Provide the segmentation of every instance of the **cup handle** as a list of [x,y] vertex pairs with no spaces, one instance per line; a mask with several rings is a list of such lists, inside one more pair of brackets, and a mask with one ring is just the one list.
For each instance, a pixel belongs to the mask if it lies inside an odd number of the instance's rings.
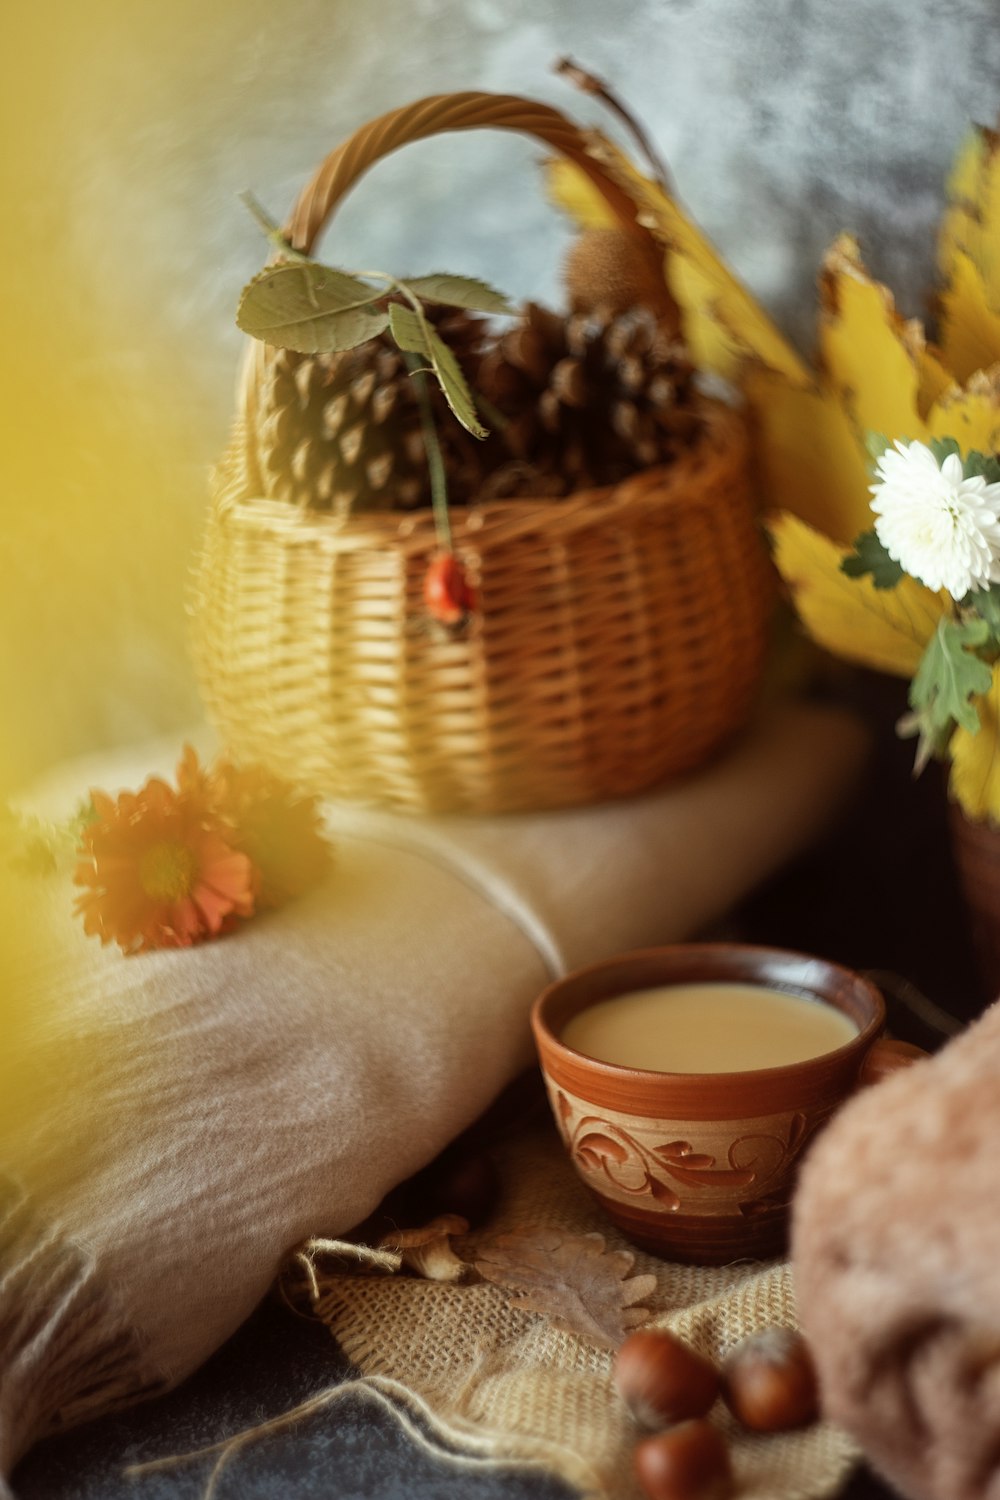
[[905,1068],[931,1055],[914,1044],[881,1036],[871,1046],[861,1068],[858,1081],[860,1087],[865,1087],[878,1082],[901,1069]]

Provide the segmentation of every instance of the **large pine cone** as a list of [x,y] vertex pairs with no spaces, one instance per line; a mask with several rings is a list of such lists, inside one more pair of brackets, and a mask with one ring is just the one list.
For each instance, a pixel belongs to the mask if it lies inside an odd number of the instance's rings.
[[[431,504],[428,466],[415,387],[399,348],[387,333],[355,349],[328,355],[306,355],[283,349],[272,351],[257,414],[257,459],[266,495],[298,506],[347,514],[356,510],[408,509]],[[468,498],[482,487],[489,462],[482,443],[458,425],[434,379],[427,381],[451,499]],[[488,327],[484,319],[454,308],[427,307],[427,314],[470,379]]]
[[685,348],[648,309],[636,308],[617,315],[601,308],[564,317],[529,302],[519,323],[501,335],[479,361],[473,383],[507,422],[487,443],[493,470],[483,492],[491,496],[565,495],[573,491],[616,483],[642,468],[670,461],[695,440],[700,426],[691,364]]
[[[684,347],[651,311],[639,307],[616,315],[606,308],[574,313],[566,318],[530,302],[515,325],[492,335],[486,319],[464,311],[439,306],[426,309],[438,332],[455,354],[491,433],[484,443],[471,436],[454,418],[434,378],[427,381],[451,504],[521,496],[554,497],[615,483],[644,468],[669,461],[695,441],[700,425],[692,369]],[[256,455],[265,494],[299,506],[345,514],[360,510],[404,510],[431,505],[429,473],[416,390],[401,352],[387,333],[355,349],[331,355],[305,355],[286,350],[272,351],[259,399],[256,427]]]

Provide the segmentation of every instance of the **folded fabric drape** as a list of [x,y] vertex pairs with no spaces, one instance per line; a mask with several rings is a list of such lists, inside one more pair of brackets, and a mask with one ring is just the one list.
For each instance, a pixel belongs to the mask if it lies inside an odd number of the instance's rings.
[[[28,878],[8,902],[5,952],[13,979],[0,1066],[0,1172],[11,1185],[0,1199],[0,1476],[42,1434],[179,1382],[233,1332],[264,1294],[287,1250],[311,1234],[340,1234],[367,1216],[390,1187],[422,1166],[477,1116],[531,1058],[527,1011],[552,973],[623,949],[685,938],[712,920],[819,831],[852,783],[864,753],[864,734],[849,715],[827,706],[773,708],[725,757],[695,777],[641,798],[578,811],[488,819],[423,821],[331,807],[337,856],[328,881],[285,909],[256,918],[237,934],[194,948],[126,957],[83,936],[65,875]],[[70,810],[89,785],[112,791],[170,769],[176,750],[162,746],[75,764],[47,781],[36,802],[50,812]]]

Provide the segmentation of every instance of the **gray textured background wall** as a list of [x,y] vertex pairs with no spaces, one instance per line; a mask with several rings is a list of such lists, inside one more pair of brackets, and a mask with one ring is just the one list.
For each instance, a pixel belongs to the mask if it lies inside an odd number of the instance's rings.
[[[23,125],[12,150],[42,154],[17,202],[22,242],[46,247],[41,268],[62,294],[80,338],[58,345],[67,389],[88,389],[99,406],[94,438],[101,483],[83,487],[58,527],[21,516],[5,528],[16,558],[44,587],[25,590],[7,630],[33,640],[39,670],[16,677],[21,727],[18,770],[72,749],[182,723],[196,711],[180,616],[185,576],[205,500],[205,468],[224,440],[239,344],[232,316],[241,283],[262,263],[265,247],[236,196],[249,186],[280,216],[317,160],[363,118],[429,91],[475,87],[539,95],[589,122],[609,123],[600,108],[551,75],[552,59],[568,52],[612,82],[650,127],[693,214],[783,326],[804,348],[812,344],[815,273],[825,246],[841,228],[860,233],[871,267],[895,288],[906,313],[922,313],[947,168],[971,119],[992,123],[1000,103],[1000,12],[994,0],[471,0],[241,0],[240,4],[108,0],[82,18],[67,0],[66,26],[22,18],[23,48],[11,58],[43,130],[40,144]],[[537,146],[491,133],[425,143],[383,163],[352,195],[323,249],[336,262],[401,270],[445,267],[485,275],[516,296],[554,297],[566,231],[532,176]],[[98,516],[109,532],[127,518],[142,558],[90,592],[101,671],[75,656],[73,572],[86,571]],[[120,496],[116,433],[126,432],[152,482]],[[70,584],[43,593],[48,568]],[[83,308],[100,333],[84,337]]]

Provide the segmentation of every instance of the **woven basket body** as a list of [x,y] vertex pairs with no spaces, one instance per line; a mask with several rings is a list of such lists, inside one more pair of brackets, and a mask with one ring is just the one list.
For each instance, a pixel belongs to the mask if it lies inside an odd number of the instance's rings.
[[[322,794],[417,811],[493,812],[566,806],[628,795],[696,766],[746,721],[764,657],[772,578],[753,515],[742,423],[729,409],[706,402],[704,438],[686,458],[609,488],[554,500],[503,501],[453,512],[454,547],[477,594],[478,605],[465,632],[449,638],[428,620],[422,598],[424,572],[438,545],[430,512],[340,518],[261,498],[253,445],[255,376],[270,353],[258,345],[247,362],[242,411],[215,489],[194,590],[194,652],[206,707],[226,743],[241,759],[258,761]],[[490,122],[538,134],[594,172],[572,128],[546,108],[496,96],[444,96],[450,122],[437,110],[422,130],[409,117],[402,138]],[[299,248],[309,248],[331,205],[372,158],[399,143],[401,112],[393,112],[377,143],[359,154],[350,141],[326,161],[300,200],[288,232]],[[545,128],[522,122],[525,109],[541,112]]]

